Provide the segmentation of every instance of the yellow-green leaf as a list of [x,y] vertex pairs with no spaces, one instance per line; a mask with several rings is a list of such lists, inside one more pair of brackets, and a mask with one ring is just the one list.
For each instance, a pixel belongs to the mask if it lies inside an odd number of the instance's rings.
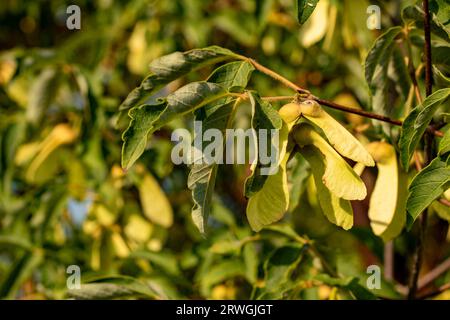
[[129,216],[126,226],[125,224],[124,232],[128,239],[134,241],[138,243],[143,243],[148,240],[152,234],[154,228],[152,224],[145,219],[139,214],[134,213]]
[[[295,129],[294,138],[300,147],[310,146],[320,152],[323,158],[324,171],[322,176],[320,177],[324,184],[336,197],[348,200],[361,200],[365,198],[367,193],[366,188],[363,182],[357,174],[337,152],[317,133],[311,125],[307,124],[302,124],[297,128]],[[317,164],[313,162],[309,164],[313,167],[318,165]]]
[[367,166],[374,166],[374,161],[370,155],[360,142],[337,121],[322,109],[318,103],[312,100],[308,100],[301,103],[302,115],[316,126],[321,129],[332,146],[342,155],[357,162],[363,163]]
[[369,210],[368,214],[373,232],[387,242],[399,235],[405,224],[406,220],[406,188],[407,180],[406,175],[399,171],[396,155],[394,147],[385,142],[373,142],[368,147],[377,164],[378,170],[378,176],[371,197]]
[[141,202],[145,216],[153,222],[167,228],[173,224],[173,212],[170,203],[165,194],[154,177],[147,172],[143,178],[138,187]]
[[44,166],[46,166],[45,172],[49,171],[53,172],[56,167],[54,161],[49,161],[49,157],[53,154],[56,149],[62,145],[72,143],[76,138],[78,133],[72,128],[67,124],[59,124],[55,126],[48,136],[35,148],[40,150],[38,152],[31,162],[27,170],[25,175],[27,180],[33,183],[38,182],[42,180],[39,174]]
[[318,202],[325,216],[334,224],[341,227],[346,230],[350,229],[353,225],[353,212],[350,201],[340,198],[335,195],[324,185],[322,177],[326,174],[326,159],[319,149],[311,145],[300,148],[300,152],[310,164],[314,179],[314,181],[317,191]]
[[125,241],[119,232],[113,231],[111,235],[111,239],[115,252],[117,256],[123,258],[127,257],[130,253],[130,250],[127,245]]

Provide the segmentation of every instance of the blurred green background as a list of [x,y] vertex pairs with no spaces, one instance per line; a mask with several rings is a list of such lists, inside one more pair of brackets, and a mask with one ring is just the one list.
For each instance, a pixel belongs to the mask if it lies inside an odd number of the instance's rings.
[[[362,64],[372,43],[385,28],[399,23],[401,8],[414,1],[321,0],[313,15],[302,28],[297,24],[294,0],[194,0],[154,1],[147,0],[35,1],[1,0],[0,8],[0,297],[27,299],[95,298],[230,299],[268,298],[311,299],[352,298],[347,283],[331,284],[322,276],[317,259],[305,251],[298,236],[313,238],[327,260],[344,276],[358,277],[361,284],[365,283],[367,265],[383,263],[383,242],[371,233],[367,217],[367,202],[356,203],[356,227],[349,232],[338,230],[325,219],[307,186],[308,170],[292,170],[292,174],[303,175],[303,184],[291,188],[295,198],[291,213],[279,225],[256,234],[251,232],[245,216],[246,199],[241,195],[248,168],[244,166],[223,166],[219,171],[207,238],[201,237],[191,221],[191,197],[186,185],[188,167],[172,165],[170,133],[173,128],[192,126],[192,118],[178,119],[155,135],[139,163],[126,173],[120,168],[121,136],[123,129],[116,127],[117,107],[147,73],[149,62],[163,54],[211,45],[219,45],[253,58],[322,98],[337,101],[351,107],[365,107],[369,104]],[[405,236],[396,242],[397,280],[404,284],[412,240]],[[263,75],[255,73],[249,86],[268,96],[292,94]],[[80,266],[82,282],[96,284],[79,291],[67,289],[67,268],[70,264]],[[382,7],[382,30],[369,30],[366,26],[367,8],[371,3]],[[81,30],[67,30],[66,7],[76,3],[81,9]],[[171,91],[189,81],[205,78],[211,70],[207,68],[171,84],[162,93]],[[364,121],[357,117],[333,113],[356,133]],[[379,296],[398,297],[387,282]],[[249,123],[247,108],[242,108],[236,122]],[[376,175],[368,173],[365,179],[370,188]]]

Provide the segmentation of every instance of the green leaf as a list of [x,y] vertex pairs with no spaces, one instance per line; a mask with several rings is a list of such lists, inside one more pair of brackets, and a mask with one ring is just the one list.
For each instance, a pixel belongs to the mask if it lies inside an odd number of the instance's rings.
[[161,57],[153,61],[150,65],[151,74],[144,79],[139,87],[135,88],[128,96],[119,108],[122,117],[131,108],[140,106],[145,103],[147,99],[157,91],[170,82],[199,68],[229,59],[235,59],[239,57],[230,50],[216,46],[211,46],[205,48],[195,49],[185,52],[175,52]]
[[450,88],[445,89],[442,89],[435,92],[424,100],[422,104],[413,109],[410,114],[406,118],[402,126],[402,130],[399,142],[401,164],[406,171],[409,167],[409,162],[415,149],[429,124],[435,112],[441,103],[442,103],[450,96]]
[[445,133],[439,144],[439,152],[438,150],[439,155],[442,155],[450,151],[450,129],[448,129]]
[[254,14],[256,19],[258,23],[258,29],[262,32],[268,23],[269,22],[268,17],[273,7],[274,1],[275,0],[260,0],[255,3],[256,6]]
[[54,69],[44,69],[35,81],[32,86],[29,95],[29,99],[27,107],[26,116],[27,121],[35,125],[40,123],[46,111],[56,96],[56,92],[60,84],[60,74]]
[[67,293],[69,297],[80,300],[97,300],[116,299],[134,297],[141,297],[141,296],[154,299],[160,297],[148,285],[134,278],[122,276],[115,276],[113,277],[107,277],[95,280],[94,282],[81,285],[81,288],[77,289],[70,289]]
[[9,166],[14,165],[14,160],[17,151],[19,147],[24,141],[26,137],[26,131],[27,127],[24,122],[17,122],[7,127],[2,133],[2,143],[0,151],[2,152],[1,158],[2,160],[2,165]]
[[11,246],[27,250],[32,250],[33,248],[33,244],[28,240],[23,238],[16,235],[0,235],[0,246]]
[[432,60],[433,64],[435,64],[450,65],[450,46],[446,45],[440,45],[438,46],[433,46],[432,49]]
[[247,218],[251,227],[255,231],[260,231],[263,227],[281,219],[284,215],[289,205],[289,193],[287,181],[286,165],[289,158],[290,152],[287,150],[288,146],[288,132],[287,125],[285,123],[279,133],[280,143],[280,149],[278,157],[281,161],[278,167],[278,171],[274,174],[268,176],[262,188],[249,199],[246,210]]
[[166,100],[153,105],[144,105],[131,109],[129,113],[131,118],[130,125],[124,133],[122,138],[124,142],[122,153],[122,165],[126,170],[137,160],[144,151],[147,141],[147,137],[152,133],[175,118],[193,111],[213,101],[225,96],[227,93],[222,86],[213,83],[205,82],[194,82],[184,86],[167,96]]
[[[265,141],[270,142],[266,147],[268,152],[272,150],[271,130],[280,130],[283,124],[282,120],[277,111],[273,108],[269,102],[262,100],[256,92],[249,92],[249,96],[252,107],[252,117],[251,126],[256,132],[258,141],[261,141],[262,129],[267,130],[266,132]],[[247,198],[249,198],[259,191],[263,186],[268,176],[261,174],[261,169],[265,167],[269,169],[270,164],[264,165],[260,162],[258,152],[260,151],[256,147],[256,157],[254,164],[252,164],[250,176],[246,180],[244,193]],[[266,155],[271,157],[271,154]],[[276,152],[280,152],[277,149]]]
[[245,268],[245,272],[247,280],[252,284],[255,284],[258,278],[258,261],[259,263],[258,252],[257,247],[254,242],[247,242],[244,246],[242,250],[243,259],[244,259]]
[[[50,195],[48,200],[42,203],[45,208],[46,209],[42,212],[43,216],[41,221],[39,218],[39,229],[40,233],[36,237],[35,241],[41,243],[45,241],[45,236],[48,231],[53,228],[55,219],[63,213],[64,209],[67,204],[67,194],[66,189],[62,188],[53,191]],[[36,219],[37,213],[34,218]]]
[[394,48],[391,63],[392,62],[392,70],[389,74],[395,82],[397,89],[397,91],[401,94],[403,101],[407,101],[411,85],[411,83],[407,67],[403,56],[399,48]]
[[[192,197],[194,204],[191,212],[193,221],[196,226],[201,233],[205,233],[208,218],[210,211],[212,198],[214,190],[216,176],[218,167],[217,163],[210,163],[203,161],[206,159],[202,158],[202,163],[194,164],[191,166],[188,178],[188,187],[192,192]],[[226,128],[227,124],[220,123],[225,119],[228,120],[232,118],[233,110],[238,102],[238,100],[233,100],[229,103],[227,103],[208,116],[204,121],[202,129],[205,130],[209,128]]]
[[214,70],[207,80],[209,82],[219,84],[231,92],[242,92],[246,87],[254,70],[253,65],[247,61],[235,61],[223,65]]
[[430,208],[432,208],[440,218],[449,222],[450,222],[450,207],[447,206],[437,201],[435,201],[431,204]]
[[184,86],[167,96],[166,100],[167,102],[167,107],[164,113],[156,121],[155,125],[159,128],[166,124],[175,118],[184,115],[197,109],[215,100],[222,98],[228,94],[227,90],[222,86],[214,83],[201,81],[202,82],[196,82],[190,83]]
[[282,224],[278,223],[279,224],[271,225],[267,226],[263,228],[261,232],[268,235],[273,234],[277,236],[282,236],[287,238],[298,242],[303,243],[307,242],[307,240],[300,237],[292,227],[286,224]]
[[211,267],[202,275],[200,285],[200,291],[206,296],[208,296],[212,286],[213,286],[225,280],[239,276],[245,277],[245,267],[240,260],[225,260]]
[[433,72],[433,79],[436,84],[436,87],[443,88],[449,87],[450,85],[450,77],[444,75],[442,71],[434,65],[432,66]]
[[[416,26],[422,29],[424,28],[424,14],[423,9],[419,6],[408,6],[403,10],[402,14],[402,18],[407,21],[407,20],[411,20],[415,22]],[[450,33],[448,29],[437,19],[435,15],[432,15],[432,18],[430,22],[430,28],[432,33],[450,43]]]
[[[192,164],[188,179],[188,187],[192,192],[192,197],[194,202],[194,206],[192,210],[192,215],[194,223],[202,234],[205,232],[206,224],[209,214],[217,171],[218,163],[207,163],[203,157],[200,164]],[[218,100],[213,103],[208,104],[196,114],[196,120],[202,121],[202,128],[203,132],[209,129],[217,129],[223,132],[230,127],[234,116],[234,112],[240,100],[230,97],[226,97]],[[236,61],[221,66],[214,71],[208,79],[208,82],[217,83],[228,90],[242,91],[246,87],[254,68],[248,61]],[[224,145],[227,142],[223,141]]]
[[297,18],[300,25],[303,25],[311,15],[316,7],[319,0],[297,0]]
[[294,158],[291,160],[292,166],[289,177],[290,177],[290,209],[294,209],[298,206],[301,196],[305,190],[307,185],[307,180],[311,173],[310,167],[307,161],[297,153]]
[[448,0],[431,0],[429,6],[432,13],[436,14],[436,17],[445,25],[449,25],[450,23],[450,8]]
[[377,38],[371,49],[370,49],[365,61],[365,77],[369,87],[373,88],[372,87],[376,78],[377,74],[381,72],[385,69],[385,65],[389,59],[390,54],[394,44],[394,39],[401,33],[402,29],[401,27],[391,27],[387,31]]
[[25,252],[15,263],[11,268],[6,276],[3,277],[4,281],[1,283],[0,290],[0,298],[13,298],[22,283],[31,277],[34,270],[40,265],[43,260],[44,256],[44,252],[40,249],[34,249],[34,250]]
[[339,278],[333,278],[326,274],[319,274],[313,278],[319,281],[330,286],[342,288],[350,291],[356,299],[361,300],[374,300],[378,298],[367,289],[358,283],[358,278],[353,277]]
[[[371,104],[374,111],[383,115],[392,116],[393,112],[391,104],[388,100],[389,97],[388,92],[390,84],[388,74],[389,64],[391,60],[395,45],[394,39],[401,33],[402,29],[401,27],[394,27],[389,29],[376,40],[369,52],[365,61],[365,77],[371,92]],[[389,132],[390,127],[386,124],[382,124],[383,132]]]
[[142,259],[150,261],[153,265],[153,267],[158,267],[162,271],[172,276],[180,276],[181,274],[176,257],[174,255],[167,251],[158,252],[154,252],[146,250],[139,250],[137,251],[133,251],[129,256],[130,259]]
[[292,244],[281,247],[274,250],[264,264],[265,278],[265,287],[270,291],[279,289],[287,282],[288,282],[291,275],[296,268],[301,259],[303,254],[306,247],[301,245]]
[[158,104],[152,105],[143,105],[132,109],[129,113],[131,120],[128,129],[123,134],[122,139],[124,142],[122,152],[122,168],[129,168],[140,156],[144,152],[147,142],[147,138],[150,133],[156,130],[154,123],[161,115],[165,110],[167,106],[167,102],[159,102]]
[[227,9],[223,9],[212,17],[212,22],[217,29],[229,35],[229,37],[240,44],[244,47],[255,47],[258,43],[258,39],[256,31],[257,29],[257,22],[253,19],[249,19],[244,15],[234,10]]
[[409,193],[407,201],[407,212],[408,210],[407,225],[410,229],[417,217],[436,199],[450,187],[449,183],[450,179],[450,172],[449,159],[446,160],[441,157],[437,157],[426,167],[417,174],[413,179],[409,187]]

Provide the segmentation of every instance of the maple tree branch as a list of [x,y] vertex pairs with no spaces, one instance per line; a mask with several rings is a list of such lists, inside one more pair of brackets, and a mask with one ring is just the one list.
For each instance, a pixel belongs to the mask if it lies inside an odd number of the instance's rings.
[[[423,260],[424,241],[428,215],[428,207],[422,213],[420,217],[419,236],[417,240],[416,248],[414,254],[414,261],[410,278],[408,295],[408,299],[415,299],[419,285],[419,279],[420,271]],[[425,67],[426,79],[425,77],[426,97],[432,94],[432,83],[431,46],[430,23],[429,0],[423,0],[424,20],[424,27],[425,45],[424,47],[426,64]],[[426,153],[425,165],[427,165],[431,162],[433,155],[433,144],[432,137],[430,132],[425,132],[423,138],[425,146],[425,155]]]
[[[262,65],[255,60],[247,57],[241,56],[242,59],[248,61],[259,71],[267,75],[281,83],[287,87],[297,92],[298,94],[303,95],[307,98],[314,100],[323,105],[331,108],[349,113],[357,114],[366,118],[374,119],[380,121],[392,124],[398,126],[402,126],[403,122],[400,120],[392,119],[389,117],[382,115],[363,110],[352,108],[345,106],[323,99],[313,96],[308,90],[304,89],[272,70]],[[427,132],[431,133],[436,136],[443,137],[443,133],[430,126],[427,128]]]
[[421,278],[420,279],[418,283],[418,289],[421,289],[425,287],[431,283],[440,276],[447,271],[450,270],[450,258],[448,258],[445,260],[426,274]]

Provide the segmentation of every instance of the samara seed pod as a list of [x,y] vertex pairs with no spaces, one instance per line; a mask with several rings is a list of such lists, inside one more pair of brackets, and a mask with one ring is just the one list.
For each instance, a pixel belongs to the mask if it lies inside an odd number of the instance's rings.
[[448,189],[444,192],[444,196],[446,200],[450,201],[450,188]]
[[326,174],[326,161],[324,156],[317,148],[311,145],[300,148],[300,152],[311,165],[314,181],[313,179],[316,190],[315,201],[317,201],[323,213],[328,219],[332,223],[346,230],[350,229],[353,225],[353,210],[350,201],[341,198],[335,195],[324,182],[323,178]]
[[306,100],[299,104],[301,111],[301,113],[307,116],[313,117],[317,117],[321,116],[323,112],[324,112],[320,106],[316,101],[312,100]]
[[367,166],[374,166],[374,161],[368,152],[361,143],[336,120],[321,108],[321,106],[316,101],[308,100],[300,104],[301,111],[303,116],[317,127],[321,129],[328,140],[335,150],[343,156],[358,162],[362,163]]
[[[311,152],[319,153],[321,156],[315,158],[323,159],[324,175],[320,177],[324,184],[336,197],[348,200],[361,200],[366,197],[367,191],[364,183],[358,175],[336,151],[328,143],[320,134],[316,132],[314,126],[304,123],[294,128],[293,136],[295,141],[300,148],[300,154],[304,147],[312,148]],[[318,165],[317,161],[310,163],[311,167]]]
[[374,188],[371,196],[368,214],[374,234],[380,236],[384,241],[388,241],[396,237],[401,233],[406,221],[406,203],[407,191],[404,187],[407,182],[407,176],[399,170],[395,150],[393,146],[385,142],[373,142],[368,145],[367,148],[375,160],[378,168],[378,174]]
[[383,142],[375,142],[367,145],[366,147],[368,151],[376,162],[378,163],[382,163],[389,162],[394,158],[395,158],[395,149],[387,143]]
[[296,103],[288,103],[279,109],[278,113],[283,120],[285,122],[288,124],[292,123],[299,119],[301,115],[300,105]]

